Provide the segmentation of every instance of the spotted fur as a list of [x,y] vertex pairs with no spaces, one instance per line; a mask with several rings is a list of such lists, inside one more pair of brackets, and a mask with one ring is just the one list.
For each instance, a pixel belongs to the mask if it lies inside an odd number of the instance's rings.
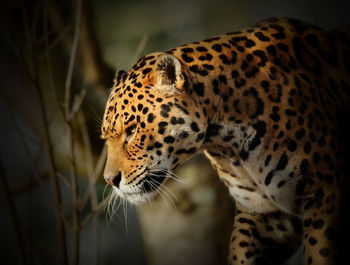
[[165,171],[172,170],[196,152],[203,151],[216,169],[221,180],[225,183],[237,206],[237,211],[229,248],[229,264],[279,264],[290,257],[302,243],[305,264],[339,264],[341,260],[342,235],[344,206],[347,198],[345,190],[347,168],[346,153],[348,146],[348,114],[350,99],[350,29],[346,28],[332,31],[325,31],[313,25],[289,18],[271,18],[246,29],[178,47],[165,52],[153,53],[142,58],[127,73],[119,72],[108,100],[103,121],[102,134],[108,145],[108,157],[104,174],[107,182],[114,186],[115,192],[134,203],[141,203],[151,198],[168,175]]

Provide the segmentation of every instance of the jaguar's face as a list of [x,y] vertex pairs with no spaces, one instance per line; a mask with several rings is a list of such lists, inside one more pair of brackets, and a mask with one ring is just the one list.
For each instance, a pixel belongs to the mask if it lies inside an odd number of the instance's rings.
[[[190,97],[180,85],[184,86],[183,73],[180,75],[176,68],[181,66],[178,61],[174,63],[175,58],[164,54],[165,58],[158,58],[154,67],[150,67],[147,62],[141,69],[135,70],[138,66],[132,68],[128,73],[118,79],[107,104],[102,129],[102,135],[108,146],[107,162],[105,167],[104,178],[114,189],[117,194],[133,203],[145,202],[155,195],[165,180],[171,176],[169,172],[194,153],[199,150],[205,135],[205,128],[204,117],[199,107],[195,105]],[[171,80],[159,80],[159,71],[156,66],[163,63],[162,67],[173,67],[160,78],[167,78],[168,73],[173,79]],[[143,72],[148,72],[144,75],[136,75]]]

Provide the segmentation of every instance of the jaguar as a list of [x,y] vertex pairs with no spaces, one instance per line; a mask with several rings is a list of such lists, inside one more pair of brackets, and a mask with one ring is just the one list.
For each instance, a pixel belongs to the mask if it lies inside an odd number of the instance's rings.
[[281,264],[301,247],[304,264],[339,264],[344,262],[349,234],[346,229],[349,225],[346,213],[348,202],[348,162],[349,138],[350,70],[350,27],[326,31],[314,25],[290,18],[278,17],[264,20],[248,28],[177,47],[164,52],[155,52],[143,57],[126,72],[121,70],[117,74],[105,108],[101,133],[108,147],[104,178],[117,195],[135,204],[146,202],[155,196],[171,172],[185,160],[198,152],[204,152],[226,186],[236,205],[233,229],[229,244],[228,264]]

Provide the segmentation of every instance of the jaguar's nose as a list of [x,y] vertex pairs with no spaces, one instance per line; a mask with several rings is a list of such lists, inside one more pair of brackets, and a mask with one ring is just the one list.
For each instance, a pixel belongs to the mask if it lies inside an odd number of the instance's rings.
[[122,175],[120,171],[117,175],[113,176],[106,177],[105,180],[109,185],[114,186],[119,188],[120,183],[122,178]]

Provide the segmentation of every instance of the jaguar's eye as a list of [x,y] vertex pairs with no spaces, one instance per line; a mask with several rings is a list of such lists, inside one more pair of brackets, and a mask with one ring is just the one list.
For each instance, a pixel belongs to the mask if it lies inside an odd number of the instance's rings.
[[126,129],[126,137],[125,141],[128,142],[130,141],[136,131],[136,124],[134,124],[130,126]]

